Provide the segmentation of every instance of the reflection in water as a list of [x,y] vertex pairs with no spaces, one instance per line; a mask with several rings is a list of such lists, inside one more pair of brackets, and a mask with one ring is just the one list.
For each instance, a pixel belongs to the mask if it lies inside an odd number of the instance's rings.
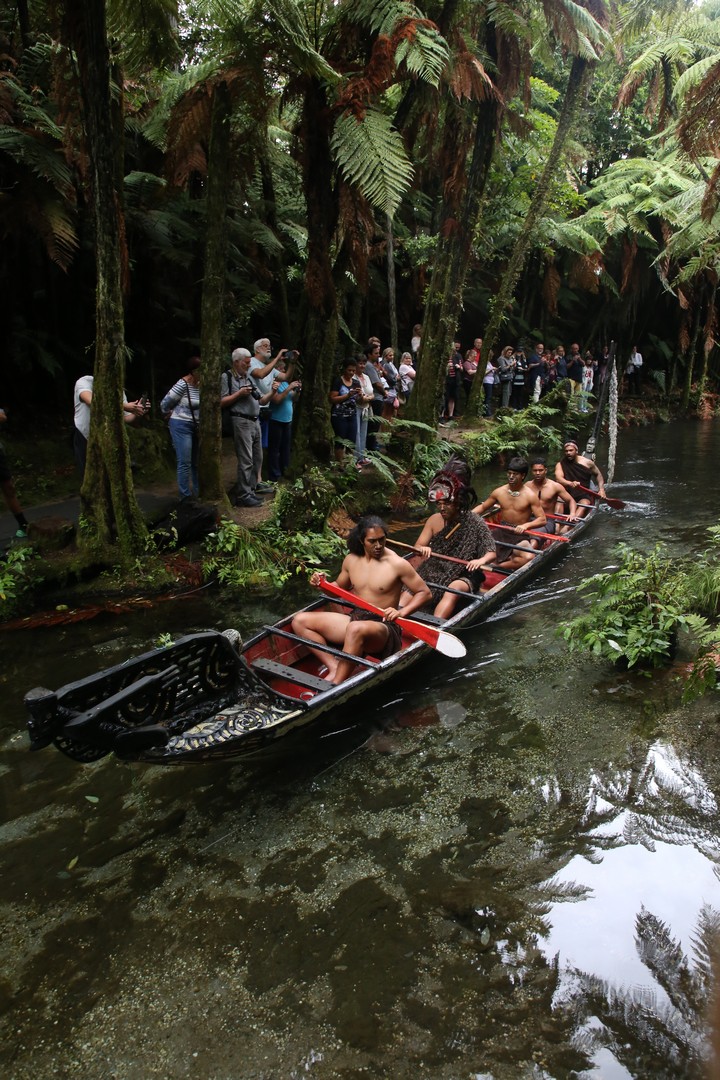
[[565,992],[565,999],[557,1006],[572,1016],[584,1049],[596,1055],[601,1050],[627,1070],[624,1075],[672,1080],[680,1076],[702,1076],[707,1066],[709,1050],[706,1028],[707,1012],[713,989],[713,961],[716,957],[720,932],[720,912],[704,904],[698,916],[693,940],[692,961],[687,957],[665,923],[643,907],[636,917],[636,945],[638,957],[655,982],[656,990],[640,987],[618,987],[591,974],[576,972]]
[[[695,1076],[703,1042],[701,945],[720,902],[718,880],[720,761],[712,699],[681,709],[672,677],[615,672],[580,656],[569,657],[554,629],[582,603],[572,584],[611,562],[618,540],[647,545],[664,536],[679,550],[701,545],[713,512],[677,474],[695,477],[700,424],[632,433],[616,490],[633,501],[624,515],[604,513],[584,543],[485,628],[466,635],[468,655],[458,667],[434,657],[386,697],[360,698],[320,727],[252,762],[160,770],[106,760],[84,770],[50,750],[32,756],[25,749],[20,693],[33,684],[58,685],[142,650],[159,634],[235,624],[243,633],[298,606],[303,594],[241,606],[218,595],[155,614],[4,637],[0,846],[4,863],[0,1065],[14,1080],[47,1075],[101,1077],[389,1077],[598,1078],[637,1076]],[[708,469],[717,457],[717,432],[708,451]]]

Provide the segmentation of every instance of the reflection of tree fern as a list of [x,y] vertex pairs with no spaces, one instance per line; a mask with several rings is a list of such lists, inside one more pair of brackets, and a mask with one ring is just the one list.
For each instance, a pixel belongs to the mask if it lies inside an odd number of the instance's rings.
[[607,1048],[635,1077],[671,1078],[700,1076],[707,1054],[706,1011],[711,985],[711,957],[720,929],[720,913],[706,905],[700,910],[693,942],[693,965],[688,959],[663,922],[643,907],[636,919],[636,945],[639,957],[669,1000],[660,1000],[654,990],[617,988],[589,974],[577,973],[568,1010],[573,1014],[586,1042],[588,1033],[587,1023],[596,1017],[602,1026],[592,1028],[590,1034],[594,1049]]

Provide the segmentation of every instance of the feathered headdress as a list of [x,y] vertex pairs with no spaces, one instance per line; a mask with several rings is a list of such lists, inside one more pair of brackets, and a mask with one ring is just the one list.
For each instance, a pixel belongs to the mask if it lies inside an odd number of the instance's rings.
[[454,454],[438,473],[433,477],[428,490],[428,502],[435,502],[444,501],[458,503],[464,510],[471,502],[476,500],[475,492],[470,485],[471,477],[471,472],[467,462]]

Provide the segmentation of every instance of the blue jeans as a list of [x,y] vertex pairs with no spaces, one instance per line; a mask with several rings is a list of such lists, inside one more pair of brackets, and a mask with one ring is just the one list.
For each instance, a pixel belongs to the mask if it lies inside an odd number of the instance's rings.
[[171,418],[169,422],[169,431],[177,459],[177,480],[180,497],[186,497],[199,494],[197,467],[198,445],[196,426],[192,422]]

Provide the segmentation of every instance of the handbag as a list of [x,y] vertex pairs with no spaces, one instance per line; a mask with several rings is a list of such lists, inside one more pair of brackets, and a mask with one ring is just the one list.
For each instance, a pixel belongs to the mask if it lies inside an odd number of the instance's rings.
[[[233,420],[231,412],[232,405],[221,408],[221,429],[223,438],[231,438],[234,434]],[[224,374],[227,376],[227,381],[228,397],[232,391],[231,374],[231,370],[229,367]]]

